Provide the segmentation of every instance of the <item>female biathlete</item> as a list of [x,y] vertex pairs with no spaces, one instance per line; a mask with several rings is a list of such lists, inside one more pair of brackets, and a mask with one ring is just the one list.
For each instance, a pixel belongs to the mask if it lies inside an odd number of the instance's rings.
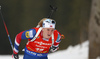
[[34,28],[24,31],[23,31],[16,35],[15,40],[13,52],[13,58],[15,59],[19,59],[18,53],[19,51],[18,47],[19,47],[21,40],[28,39],[28,41],[26,45],[23,59],[48,59],[47,55],[48,55],[49,52],[56,52],[54,51],[58,50],[59,46],[59,44],[61,41],[61,35],[55,28],[56,23],[53,19],[47,18],[43,18],[38,24],[38,26]]

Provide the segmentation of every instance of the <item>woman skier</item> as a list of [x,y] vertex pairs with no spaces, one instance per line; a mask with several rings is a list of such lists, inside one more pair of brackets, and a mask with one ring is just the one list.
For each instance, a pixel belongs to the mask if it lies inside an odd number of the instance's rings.
[[55,28],[56,23],[53,19],[47,18],[43,18],[38,24],[38,26],[34,28],[24,31],[23,31],[16,35],[15,40],[13,52],[13,58],[15,59],[19,59],[18,53],[19,49],[18,48],[20,44],[21,40],[28,39],[28,41],[25,48],[24,55],[23,59],[48,59],[47,55],[48,55],[49,52],[56,52],[54,51],[58,50],[59,46],[59,44],[61,41],[61,35]]

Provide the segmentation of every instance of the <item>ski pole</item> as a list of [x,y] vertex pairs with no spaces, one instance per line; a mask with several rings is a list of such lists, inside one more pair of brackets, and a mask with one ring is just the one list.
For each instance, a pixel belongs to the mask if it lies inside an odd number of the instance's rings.
[[12,50],[13,52],[13,47],[12,43],[8,30],[5,22],[1,11],[1,5],[0,7],[0,11],[1,17],[3,21],[3,23],[5,27],[5,29],[7,33],[7,35],[9,39]]

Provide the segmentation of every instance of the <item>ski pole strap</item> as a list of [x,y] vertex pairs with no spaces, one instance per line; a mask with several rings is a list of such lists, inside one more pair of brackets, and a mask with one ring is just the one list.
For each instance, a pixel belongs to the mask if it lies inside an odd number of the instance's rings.
[[41,31],[42,29],[42,28],[41,26],[35,36],[31,41],[32,42],[35,40]]

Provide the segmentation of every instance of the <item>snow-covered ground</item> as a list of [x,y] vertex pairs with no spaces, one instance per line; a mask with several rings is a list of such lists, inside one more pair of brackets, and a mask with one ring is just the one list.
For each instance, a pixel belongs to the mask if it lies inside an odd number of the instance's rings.
[[[87,41],[81,44],[82,45],[79,44],[75,46],[70,46],[65,50],[61,50],[54,53],[52,53],[48,55],[48,59],[88,59],[88,50],[89,42]],[[12,59],[11,55],[0,55],[0,59]],[[20,59],[23,59],[23,55],[20,55]],[[98,58],[96,59],[100,59],[100,58]]]
[[89,42],[87,41],[81,44],[82,45],[79,44],[75,46],[69,46],[66,50],[62,50],[55,53],[49,55],[49,58],[52,59],[54,58],[59,59],[88,59],[88,46]]

